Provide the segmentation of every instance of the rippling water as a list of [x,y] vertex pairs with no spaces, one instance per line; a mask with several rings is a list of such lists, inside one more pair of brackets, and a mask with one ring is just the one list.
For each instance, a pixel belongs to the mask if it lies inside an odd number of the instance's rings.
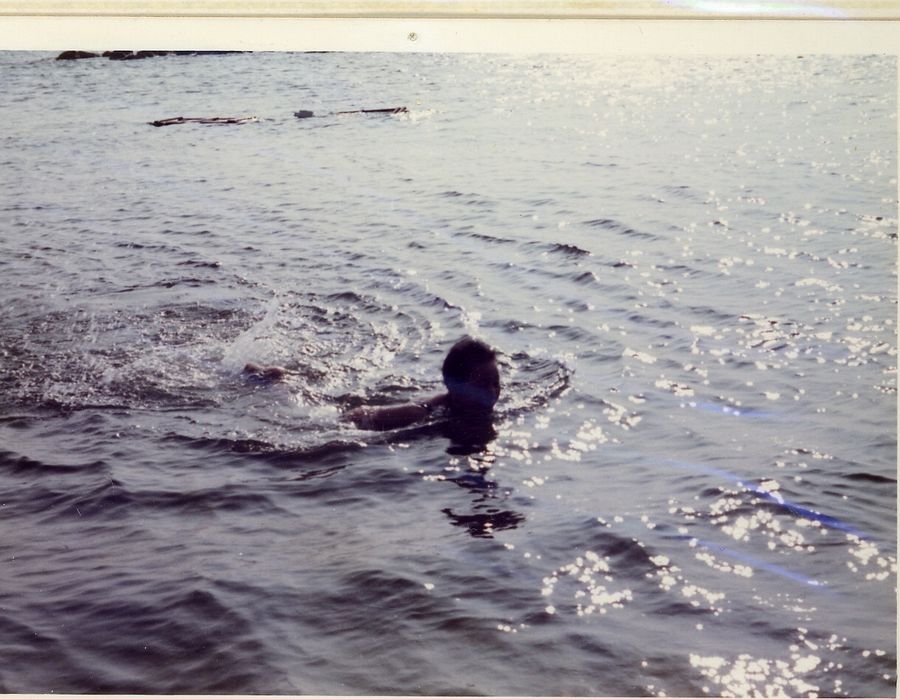
[[[757,694],[894,696],[896,683],[896,429],[897,79],[895,58],[874,57],[631,58],[467,55],[266,54],[56,62],[51,54],[4,53],[0,147],[0,505],[3,569],[0,591],[0,690],[8,692],[158,692],[677,695]],[[341,410],[361,404],[399,402],[440,389],[439,365],[449,345],[468,332],[500,349],[504,390],[492,428],[474,434],[439,422],[395,433],[367,434],[337,420]],[[249,383],[239,371],[250,360],[283,364],[295,372],[281,385]],[[148,121],[175,116],[260,116],[242,126],[149,126]],[[335,116],[338,110],[402,106],[407,114]]]

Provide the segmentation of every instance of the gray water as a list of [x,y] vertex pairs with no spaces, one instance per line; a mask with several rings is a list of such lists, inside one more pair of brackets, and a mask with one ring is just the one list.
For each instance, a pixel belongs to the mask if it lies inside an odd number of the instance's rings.
[[[58,62],[46,53],[0,53],[0,302],[0,660],[0,690],[8,692],[894,696],[896,685],[897,72],[895,59],[875,56],[655,57],[335,54],[261,54]],[[499,350],[504,389],[492,425],[478,431],[434,422],[389,434],[364,433],[339,420],[340,411],[365,403],[400,403],[440,391],[440,361],[464,333],[483,338]],[[240,374],[246,361],[283,364],[294,372],[281,384],[253,383]],[[254,116],[260,121],[241,125],[147,125],[168,116]],[[406,114],[335,116],[334,111],[397,106]]]

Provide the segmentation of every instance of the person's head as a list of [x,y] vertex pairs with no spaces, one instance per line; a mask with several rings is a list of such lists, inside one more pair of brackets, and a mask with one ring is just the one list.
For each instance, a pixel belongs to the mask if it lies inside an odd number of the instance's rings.
[[495,351],[485,343],[467,336],[459,340],[449,351],[443,363],[442,369],[443,379],[448,391],[448,402],[452,411],[460,413],[483,413],[491,411],[499,398],[500,390],[500,382]]

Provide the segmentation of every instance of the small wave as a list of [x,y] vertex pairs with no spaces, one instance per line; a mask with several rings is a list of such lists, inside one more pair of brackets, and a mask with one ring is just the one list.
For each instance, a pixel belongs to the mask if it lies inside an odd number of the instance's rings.
[[664,185],[663,188],[664,191],[679,198],[699,200],[702,196],[688,185]]
[[600,283],[599,279],[595,273],[591,271],[587,271],[576,275],[573,279],[574,282],[579,284],[586,285],[591,285]]
[[[264,645],[256,639],[251,622],[208,582],[195,576],[189,581],[160,581],[152,589],[126,599],[114,592],[101,597],[96,594],[84,597],[75,605],[67,602],[50,605],[52,612],[69,622],[73,629],[66,637],[79,654],[87,651],[92,656],[91,673],[79,681],[56,680],[55,686],[75,692],[85,692],[137,694],[151,692],[174,693],[234,693],[267,686],[277,692],[279,672],[267,662]],[[164,676],[146,671],[150,666],[171,668]],[[275,673],[268,680],[266,673]]]
[[222,265],[222,263],[218,261],[210,261],[194,260],[192,259],[179,263],[179,266],[188,266],[200,268],[219,269]]
[[548,248],[550,252],[559,253],[569,256],[580,257],[589,256],[593,255],[590,251],[579,247],[573,244],[563,243],[555,243]]
[[524,330],[538,327],[528,322],[512,319],[506,320],[499,319],[486,322],[481,325],[483,329],[495,328],[510,334],[516,334]]
[[100,469],[106,469],[106,462],[99,460],[76,464],[52,463],[36,459],[10,451],[0,450],[0,470],[4,470],[14,475],[33,473],[48,474],[52,473],[61,474],[71,474],[81,472],[95,472]]
[[458,200],[467,206],[484,207],[495,207],[497,203],[476,193],[465,193],[454,190],[440,192],[439,197]]
[[405,607],[415,604],[417,598],[427,598],[427,593],[421,585],[407,578],[385,571],[373,569],[364,569],[351,572],[345,575],[340,581],[343,599],[354,600],[355,604],[365,606],[373,605],[382,606],[389,605],[394,608],[398,605]]
[[584,343],[589,344],[596,341],[596,336],[592,331],[584,329],[574,325],[568,325],[554,324],[545,326],[548,331],[572,343]]
[[63,511],[56,513],[62,517],[70,517],[73,509],[78,517],[92,519],[116,517],[120,516],[122,511],[131,509],[136,500],[135,496],[114,479],[110,478],[98,486],[84,493],[73,495]]
[[211,453],[229,453],[260,461],[284,468],[291,468],[313,464],[343,463],[349,454],[365,447],[367,443],[350,439],[332,439],[322,443],[302,446],[293,446],[286,444],[277,444],[261,440],[246,438],[208,437],[193,437],[171,432],[164,436],[164,440],[178,443],[188,448]]
[[591,220],[584,221],[583,225],[593,228],[599,228],[612,231],[626,236],[643,240],[662,240],[661,236],[647,232],[639,231],[613,219],[605,218],[600,218]]
[[552,252],[559,252],[577,257],[589,256],[593,254],[590,250],[586,250],[570,243],[555,243],[550,250]]
[[222,511],[252,514],[278,513],[279,509],[267,495],[251,490],[242,484],[208,488],[186,492],[170,491],[141,491],[131,494],[131,506],[145,507],[149,511],[156,512],[164,510],[177,515],[193,516]]
[[113,243],[116,248],[121,248],[137,250],[149,250],[162,251],[172,253],[182,254],[184,251],[178,247],[162,244],[157,244],[139,243],[131,241],[128,242],[121,241]]
[[231,439],[223,437],[191,437],[172,432],[165,435],[164,440],[177,442],[188,448],[216,452],[227,452],[243,454],[268,453],[274,451],[277,447],[265,441],[246,438],[242,439]]
[[609,557],[612,567],[618,570],[641,571],[653,565],[650,560],[651,555],[645,547],[633,538],[607,530],[596,531],[595,523],[582,525],[587,529],[593,532],[588,541],[588,547],[603,553],[603,555]]
[[856,481],[864,481],[873,483],[890,484],[897,485],[897,479],[876,474],[864,472],[857,472],[853,473],[845,474],[842,477],[849,480]]
[[[341,302],[358,303],[367,304],[372,302],[372,299],[360,293],[349,290],[343,290],[345,291],[336,292],[329,294],[324,297],[325,301]],[[319,312],[323,313],[327,312],[325,308],[319,308]]]
[[218,280],[193,277],[183,277],[172,279],[164,279],[156,282],[145,284],[131,285],[116,289],[110,289],[107,293],[114,293],[118,294],[157,288],[166,289],[171,289],[180,286],[185,286],[189,288],[195,288],[217,284]]
[[543,406],[568,391],[571,385],[572,371],[560,361],[547,357],[533,357],[524,352],[519,352],[510,356],[507,361],[501,361],[501,366],[507,370],[511,375],[507,380],[501,379],[503,386],[500,405],[503,416],[510,417]]
[[558,254],[567,257],[578,259],[578,258],[587,257],[593,255],[590,251],[582,248],[570,243],[557,243],[529,242],[521,246],[525,249],[533,250],[545,255],[548,254]]
[[479,240],[486,243],[499,245],[506,244],[516,243],[517,241],[513,239],[490,235],[481,233],[466,233],[467,237]]

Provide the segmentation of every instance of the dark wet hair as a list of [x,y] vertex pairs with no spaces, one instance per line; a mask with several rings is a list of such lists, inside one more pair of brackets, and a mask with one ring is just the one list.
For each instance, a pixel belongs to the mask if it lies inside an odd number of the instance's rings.
[[442,366],[442,372],[445,382],[449,379],[463,382],[469,378],[474,367],[488,361],[496,359],[496,352],[484,342],[465,336],[454,344],[447,354]]

